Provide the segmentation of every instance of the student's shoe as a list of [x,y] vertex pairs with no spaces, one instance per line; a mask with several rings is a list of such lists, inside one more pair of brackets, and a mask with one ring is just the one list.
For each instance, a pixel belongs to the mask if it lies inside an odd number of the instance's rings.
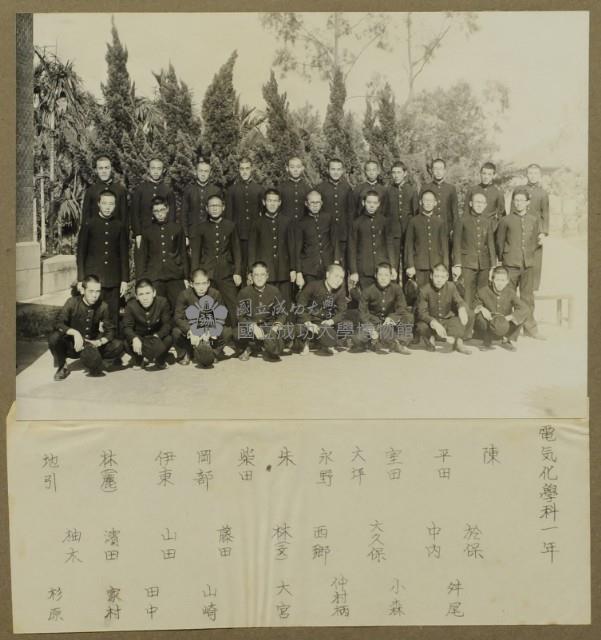
[[511,352],[513,352],[517,351],[517,349],[515,345],[510,341],[507,341],[502,343],[502,347],[507,350]]
[[139,370],[142,369],[143,363],[143,356],[139,355],[135,354],[137,355],[133,355],[130,361],[129,366],[135,370]]
[[154,366],[155,370],[165,370],[167,367],[167,365],[165,361],[163,360],[161,361],[157,361]]
[[333,347],[325,347],[323,346],[319,348],[318,353],[319,355],[328,356],[333,356],[335,353],[335,348]]
[[190,357],[189,355],[186,351],[184,354],[177,362],[179,365],[186,366],[190,365]]
[[424,341],[425,349],[430,352],[435,352],[436,350],[435,341],[432,339],[424,339]]
[[300,352],[301,357],[302,356],[305,356],[309,354],[310,350],[309,345],[308,343],[305,343],[302,348]]
[[411,355],[411,352],[408,347],[397,340],[395,340],[392,350],[397,353],[399,353],[405,355]]
[[238,357],[239,360],[244,361],[248,361],[251,355],[251,351],[248,347],[244,349],[244,350]]
[[264,352],[263,355],[263,359],[268,362],[279,362],[281,361],[281,357],[279,355],[271,354]]
[[492,344],[488,342],[484,342],[479,348],[480,351],[484,352],[494,350],[494,348]]
[[61,367],[55,372],[54,376],[54,380],[57,381],[61,381],[65,379],[70,375],[70,370],[65,367]]
[[90,377],[96,378],[99,377],[103,377],[106,375],[105,372],[100,369],[92,369],[94,370],[89,370],[88,375]]

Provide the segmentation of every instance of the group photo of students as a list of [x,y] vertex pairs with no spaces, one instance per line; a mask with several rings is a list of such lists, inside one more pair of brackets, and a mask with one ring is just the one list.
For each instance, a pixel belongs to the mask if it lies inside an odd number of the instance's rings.
[[445,158],[434,158],[430,164],[431,181],[418,187],[403,161],[393,162],[389,176],[383,176],[377,160],[364,163],[364,180],[353,189],[345,177],[344,158],[328,158],[325,180],[313,186],[305,176],[302,158],[291,156],[286,166],[287,179],[267,188],[255,180],[252,160],[243,156],[238,163],[239,176],[225,191],[212,183],[209,158],[197,158],[195,179],[186,188],[178,211],[161,157],[148,158],[146,179],[131,194],[114,178],[110,156],[99,155],[95,164],[97,180],[86,190],[77,247],[77,285],[61,311],[48,341],[56,369],[54,380],[64,380],[70,373],[67,359],[78,359],[91,377],[128,367],[157,370],[176,364],[210,368],[233,357],[246,362],[254,356],[274,363],[289,355],[335,355],[338,351],[412,354],[412,350],[447,350],[470,356],[473,346],[487,352],[499,347],[514,352],[519,334],[541,340],[535,317],[534,295],[540,284],[544,240],[549,230],[549,203],[538,164],[527,167],[527,184],[513,190],[507,207],[503,192],[495,185],[496,169],[492,161],[482,164],[479,183],[468,188],[461,211],[456,186],[446,181]]

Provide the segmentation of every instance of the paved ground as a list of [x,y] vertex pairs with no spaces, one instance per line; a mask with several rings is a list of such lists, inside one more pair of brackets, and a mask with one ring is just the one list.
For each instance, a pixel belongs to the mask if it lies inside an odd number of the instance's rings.
[[540,325],[548,340],[544,342],[524,338],[519,340],[517,353],[510,353],[499,347],[485,354],[475,349],[471,356],[445,352],[432,354],[416,348],[411,356],[342,353],[327,359],[312,353],[307,356],[288,356],[279,363],[267,363],[259,359],[226,361],[209,371],[175,365],[162,372],[123,370],[99,379],[88,379],[82,370],[76,370],[63,382],[53,382],[52,356],[47,352],[17,376],[18,419],[184,419],[389,418],[461,418],[508,417],[572,418],[587,416],[586,391],[586,247],[580,242],[562,241],[561,252],[546,247],[544,288],[575,293],[574,323],[571,329],[554,325],[554,302],[540,302],[536,316],[550,323]]

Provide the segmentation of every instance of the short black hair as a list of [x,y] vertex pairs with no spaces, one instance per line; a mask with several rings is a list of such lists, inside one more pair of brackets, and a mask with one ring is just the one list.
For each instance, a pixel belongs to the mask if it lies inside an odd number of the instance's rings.
[[344,164],[342,160],[340,158],[336,157],[332,157],[328,159],[328,163],[327,164],[329,170],[331,164],[334,163],[339,163],[343,165],[343,169],[344,168]]
[[266,263],[262,261],[255,261],[251,266],[251,273],[253,272],[255,268],[261,267],[265,269],[268,273],[269,271],[269,270]]
[[528,165],[527,170],[531,168],[536,168],[540,171],[542,171],[542,169],[540,165],[536,163],[532,163]]
[[336,263],[333,263],[329,265],[326,270],[326,274],[332,273],[331,272],[335,269],[341,269],[343,272],[344,274],[344,269],[341,265]]
[[487,162],[485,162],[481,167],[481,171],[485,169],[489,169],[496,173],[496,165],[493,163],[489,161]]
[[116,195],[112,190],[108,189],[104,189],[99,193],[98,198],[98,202],[100,202],[101,198],[104,196],[110,196],[116,200]]
[[430,269],[432,274],[437,270],[443,269],[447,274],[448,276],[449,272],[449,271],[447,267],[444,263],[440,262],[436,264]]
[[219,199],[223,205],[224,203],[224,198],[219,194],[213,194],[207,198],[207,207],[209,203],[209,202],[214,199]]
[[425,194],[429,193],[431,194],[438,200],[436,193],[431,189],[426,189],[422,191],[420,195],[420,202],[421,200]]
[[149,287],[153,290],[155,290],[155,286],[149,278],[144,277],[139,279],[138,279],[135,284],[135,292],[137,293],[140,288],[145,287]]
[[494,268],[492,272],[492,276],[494,277],[497,273],[504,273],[509,279],[509,272],[507,268],[505,266],[499,265]]
[[438,157],[434,159],[433,158],[431,165],[433,167],[435,163],[442,163],[445,168],[446,168],[446,162],[443,158],[439,157]]
[[513,201],[516,195],[525,195],[527,200],[529,201],[530,199],[530,194],[528,190],[523,187],[519,187],[514,190],[511,199]]
[[376,196],[380,201],[380,196],[378,192],[374,189],[369,189],[364,195],[363,199],[364,201],[366,200],[368,196]]
[[197,269],[193,270],[190,276],[190,281],[193,282],[196,276],[200,274],[206,277],[210,282],[210,278],[207,271],[205,269],[199,268],[195,268]]
[[270,187],[265,190],[263,196],[263,200],[264,198],[265,200],[268,195],[275,195],[282,199],[281,193],[278,189],[274,187]]
[[94,160],[94,166],[97,166],[98,162],[102,160],[106,160],[110,163],[112,168],[112,161],[110,157],[106,154],[104,153],[100,153],[102,154],[97,155]]
[[169,207],[169,204],[166,198],[162,196],[158,195],[152,198],[151,204],[152,208],[153,208],[158,205],[164,205],[168,207]]
[[392,272],[392,266],[387,262],[382,262],[377,265],[377,267],[376,272],[380,270],[381,269],[385,269],[391,272]]
[[402,161],[398,160],[393,163],[391,169],[400,168],[404,170],[405,172],[409,172],[406,164]]
[[94,282],[100,284],[101,284],[101,281],[98,275],[90,273],[85,276],[82,281],[82,285],[84,289],[86,288],[88,283],[90,282]]

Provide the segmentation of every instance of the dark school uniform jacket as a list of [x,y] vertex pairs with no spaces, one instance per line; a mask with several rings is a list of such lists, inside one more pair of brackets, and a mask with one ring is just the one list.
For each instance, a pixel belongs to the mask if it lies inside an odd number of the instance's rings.
[[349,267],[351,273],[357,273],[362,276],[375,276],[378,263],[386,262],[396,269],[398,264],[398,252],[394,249],[393,236],[389,221],[377,210],[373,217],[364,212],[354,220],[351,229],[351,234],[348,245]]
[[143,230],[140,251],[140,263],[141,273],[139,277],[146,277],[153,281],[161,281],[189,279],[189,266],[184,231],[179,223],[171,222],[160,223],[155,220]]
[[513,315],[516,320],[516,324],[521,324],[527,319],[529,312],[528,306],[517,294],[515,289],[510,283],[500,292],[495,289],[494,284],[490,282],[488,286],[480,288],[477,293],[474,310],[477,314],[483,306],[490,311],[493,315]]
[[186,310],[190,307],[196,305],[201,299],[205,299],[205,302],[210,302],[209,298],[213,300],[213,304],[215,303],[223,305],[222,297],[219,291],[213,287],[209,286],[206,293],[202,298],[198,296],[192,287],[187,288],[179,293],[176,302],[176,306],[173,317],[175,325],[186,337],[191,327],[191,323],[186,315]]
[[261,199],[263,192],[263,188],[252,179],[245,181],[239,179],[227,189],[226,200],[225,217],[233,221],[236,226],[238,234],[240,240],[248,240],[251,226],[258,217],[261,206]]
[[330,290],[327,286],[324,280],[316,280],[307,284],[300,292],[297,298],[297,309],[298,321],[303,323],[308,321],[318,324],[325,320],[333,319],[335,325],[344,319],[347,308],[347,302],[343,285],[336,290]]
[[389,318],[396,323],[402,322],[409,323],[413,321],[413,315],[407,305],[405,297],[401,285],[392,282],[386,287],[382,288],[376,283],[369,286],[361,294],[359,306],[359,310],[361,322],[367,323],[378,324]]
[[226,279],[236,274],[241,275],[241,253],[238,235],[233,222],[222,217],[217,221],[211,219],[198,225],[197,233],[191,238],[191,269],[203,268],[208,273],[210,278],[219,279]]
[[132,229],[135,236],[141,235],[144,230],[151,225],[154,219],[152,212],[152,199],[159,196],[165,199],[169,210],[167,220],[171,222],[176,222],[176,201],[174,193],[169,183],[164,179],[155,182],[150,179],[146,179],[135,190],[132,195],[131,202],[130,217]]
[[169,335],[171,331],[171,320],[172,314],[170,306],[166,298],[156,295],[149,308],[144,308],[137,299],[133,299],[129,300],[126,306],[123,321],[123,335],[130,343],[135,337],[140,338],[155,335],[162,339]]
[[252,323],[260,325],[272,325],[276,323],[284,324],[287,317],[287,310],[278,288],[267,283],[261,290],[252,285],[242,288],[238,294],[237,303],[237,315],[239,324]]
[[186,186],[182,198],[181,221],[186,237],[191,238],[196,234],[199,225],[208,220],[207,206],[207,202],[209,198],[215,195],[223,197],[222,190],[217,186],[209,182],[203,185],[197,180]]
[[63,306],[58,316],[55,328],[59,333],[65,335],[69,329],[76,329],[85,339],[94,340],[104,336],[109,341],[114,338],[114,326],[110,318],[107,304],[100,299],[92,305],[88,305],[84,300],[82,295],[77,295],[69,298]]
[[457,315],[459,308],[466,307],[464,300],[460,296],[454,283],[447,281],[440,289],[436,289],[431,282],[421,288],[418,294],[417,313],[417,319],[425,322],[429,325],[434,320],[448,319]]
[[100,278],[102,287],[109,288],[116,287],[129,280],[129,265],[127,236],[123,221],[113,216],[104,219],[98,212],[87,224],[82,226],[78,237],[77,260],[78,281],[82,281],[87,274],[95,274]]
[[405,239],[404,268],[414,267],[419,270],[428,270],[440,262],[448,266],[448,244],[445,224],[441,217],[433,215],[427,216],[423,212],[410,219]]
[[420,192],[420,199],[424,191],[429,190],[434,192],[437,199],[437,203],[433,211],[435,215],[440,216],[446,224],[446,228],[450,232],[454,227],[455,222],[458,216],[458,200],[457,191],[455,186],[445,181],[439,182],[434,180],[423,185]]
[[470,211],[457,219],[453,236],[453,264],[464,267],[477,270],[491,269],[496,263],[496,254],[492,224],[493,220],[483,214],[478,215]]
[[518,268],[534,266],[534,253],[538,245],[538,236],[541,231],[540,220],[528,212],[522,216],[513,212],[501,219],[497,229],[496,238],[497,255],[504,266]]
[[293,262],[294,270],[301,273],[316,276],[331,264],[340,260],[340,253],[338,241],[337,227],[331,215],[327,212],[322,210],[317,216],[307,213],[295,226],[295,258]]
[[294,260],[295,240],[294,223],[290,216],[283,214],[281,210],[274,217],[264,212],[254,221],[249,233],[248,259],[249,267],[256,261],[262,261],[267,265],[270,282],[280,282],[289,281]]
[[98,211],[98,202],[100,193],[105,190],[111,191],[115,196],[115,209],[112,215],[123,222],[126,232],[129,233],[129,227],[130,223],[128,211],[128,202],[127,191],[125,186],[112,177],[106,182],[97,180],[86,189],[82,206],[82,225],[86,224],[96,216]]

